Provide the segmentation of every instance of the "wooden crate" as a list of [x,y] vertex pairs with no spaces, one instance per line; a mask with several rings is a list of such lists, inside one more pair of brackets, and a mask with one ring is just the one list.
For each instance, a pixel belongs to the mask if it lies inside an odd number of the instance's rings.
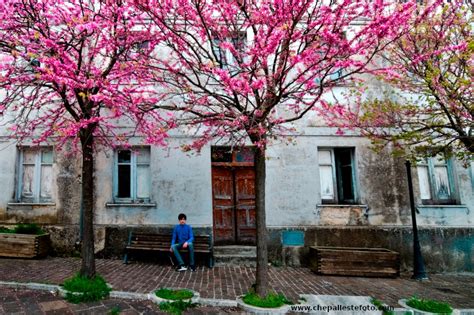
[[47,255],[49,250],[50,242],[50,238],[49,234],[38,235],[18,234],[4,233],[0,233],[0,256],[5,257],[29,258],[42,257]]
[[310,247],[310,266],[311,270],[317,273],[327,275],[363,276],[370,277],[398,277],[400,273],[400,260],[399,253],[383,248],[362,248],[340,247]]

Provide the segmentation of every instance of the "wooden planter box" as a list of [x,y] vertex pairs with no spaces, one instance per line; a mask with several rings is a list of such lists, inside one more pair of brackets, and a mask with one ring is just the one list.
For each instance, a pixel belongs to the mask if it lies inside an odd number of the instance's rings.
[[327,275],[363,276],[370,277],[398,277],[400,272],[400,262],[399,253],[383,248],[362,248],[340,247],[310,247],[310,266],[311,270],[317,273]]
[[30,258],[43,257],[47,255],[49,250],[50,244],[50,238],[49,234],[38,235],[18,234],[4,233],[0,233],[0,256],[5,257]]

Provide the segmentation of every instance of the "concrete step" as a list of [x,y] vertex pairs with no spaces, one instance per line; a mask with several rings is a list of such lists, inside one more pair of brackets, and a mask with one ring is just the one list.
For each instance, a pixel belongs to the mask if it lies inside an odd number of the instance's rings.
[[214,255],[245,255],[256,256],[256,246],[233,245],[228,245],[226,246],[214,246]]
[[241,266],[255,267],[256,265],[256,256],[248,255],[237,255],[233,254],[235,255],[217,255],[219,256],[214,255],[215,265],[218,266],[230,265]]
[[231,245],[226,246],[214,246],[214,257],[216,266],[229,265],[235,265],[255,267],[256,265],[256,246]]

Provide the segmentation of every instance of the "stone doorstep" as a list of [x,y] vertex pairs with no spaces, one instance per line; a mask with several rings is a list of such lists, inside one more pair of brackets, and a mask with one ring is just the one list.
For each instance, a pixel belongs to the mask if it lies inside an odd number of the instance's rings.
[[[367,296],[338,296],[324,295],[300,294],[301,302],[300,306],[314,306],[318,305],[323,306],[352,305],[369,305],[371,297]],[[239,306],[248,311],[257,314],[276,314],[275,311],[279,314],[284,314],[290,310],[290,306],[277,309],[269,309],[251,306],[243,303],[240,296],[235,300],[221,299],[201,298],[198,292],[192,291],[197,295],[191,299],[193,302],[208,306],[219,307],[234,307]],[[62,296],[67,292],[58,285],[53,285],[37,283],[20,283],[16,282],[0,281],[0,286],[10,287],[16,289],[25,289],[47,291],[53,294]],[[112,298],[116,298],[134,300],[149,300],[158,304],[164,301],[169,301],[158,297],[152,292],[147,294],[119,291],[111,291],[109,295]],[[455,309],[452,315],[474,315],[474,309]],[[60,310],[66,304],[58,303],[47,304],[40,306],[50,310]],[[394,314],[413,314],[413,311],[405,308],[394,308]],[[364,312],[364,314],[381,314],[380,310],[373,312]],[[333,314],[349,314],[346,312],[342,313],[336,312]]]

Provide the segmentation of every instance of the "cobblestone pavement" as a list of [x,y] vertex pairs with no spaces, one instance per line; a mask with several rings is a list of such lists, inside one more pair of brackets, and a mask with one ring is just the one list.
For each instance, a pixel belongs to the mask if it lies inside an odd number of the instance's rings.
[[[159,310],[159,307],[150,301],[139,301],[115,299],[109,299],[97,302],[74,304],[69,303],[61,297],[46,291],[39,291],[23,289],[16,289],[0,287],[0,314],[17,315],[38,315],[43,314],[47,315],[58,314],[64,315],[71,314],[86,315],[112,314],[129,315],[142,314],[146,315],[159,314],[168,314]],[[208,307],[204,306],[188,310],[184,314],[240,314],[243,312],[237,308],[225,307],[226,308]]]
[[[436,274],[430,275],[430,280],[421,282],[409,279],[409,274],[397,279],[350,277],[320,276],[313,273],[308,268],[270,267],[269,272],[271,286],[276,292],[284,294],[291,299],[296,300],[299,294],[342,295],[355,295],[372,296],[392,306],[397,306],[397,300],[414,295],[418,297],[445,300],[457,308],[474,308],[474,273],[452,274]],[[255,280],[255,269],[250,267],[234,266],[215,267],[211,269],[202,266],[194,273],[189,271],[178,273],[169,266],[147,263],[134,262],[125,266],[120,260],[96,259],[97,271],[112,285],[114,290],[144,293],[148,293],[160,287],[178,287],[192,289],[200,293],[201,297],[221,299],[234,299],[238,296],[244,294]],[[76,258],[49,258],[40,260],[10,259],[0,259],[0,281],[32,282],[54,284],[60,284],[80,269],[80,260]]]

